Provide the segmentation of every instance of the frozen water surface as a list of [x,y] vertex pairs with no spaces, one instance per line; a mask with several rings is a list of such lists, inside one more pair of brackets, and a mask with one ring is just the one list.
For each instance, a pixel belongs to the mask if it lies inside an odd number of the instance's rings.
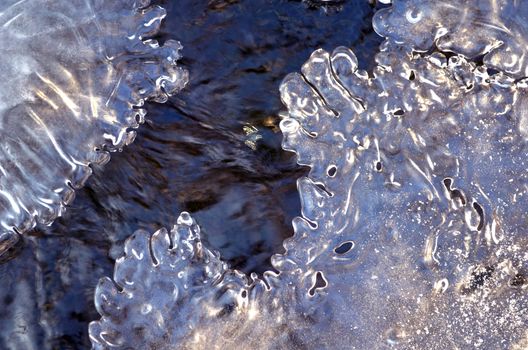
[[[281,87],[281,96],[290,113],[282,122],[283,148],[297,152],[299,164],[311,166],[309,176],[298,181],[303,216],[293,221],[295,235],[284,242],[285,253],[271,259],[276,271],[248,277],[228,268],[217,255],[201,244],[198,226],[186,212],[181,215],[172,231],[161,230],[152,235],[139,230],[126,242],[125,255],[117,261],[113,279],[102,279],[96,291],[96,305],[102,319],[91,324],[90,333],[94,348],[204,348],[320,349],[329,348],[379,349],[384,348],[417,349],[525,349],[528,345],[528,265],[526,212],[528,188],[526,122],[527,85],[522,72],[493,63],[494,50],[474,54],[453,44],[448,50],[432,40],[421,41],[432,31],[414,25],[418,14],[404,15],[409,8],[420,13],[420,6],[412,2],[395,2],[392,9],[380,12],[374,27],[389,38],[380,49],[373,72],[358,70],[356,56],[348,48],[315,51],[299,73],[287,76]],[[459,7],[499,21],[510,33],[523,31],[524,21],[508,20],[508,14],[522,17],[526,14],[517,1],[502,7],[466,2]],[[457,28],[450,16],[437,15],[444,8],[455,8],[452,2],[422,2],[450,32]],[[521,47],[520,37],[498,37],[505,47]],[[467,20],[467,35],[479,36],[478,22]],[[468,36],[458,45],[470,45]]]
[[17,238],[15,232],[23,233],[38,223],[50,224],[74,198],[74,190],[80,188],[91,173],[90,163],[101,164],[108,160],[110,151],[117,150],[134,140],[136,126],[144,120],[145,111],[142,106],[147,99],[163,102],[186,83],[187,75],[174,64],[179,57],[180,43],[169,40],[162,46],[149,38],[157,33],[165,12],[160,6],[150,6],[150,1],[119,0],[115,1],[87,0],[54,1],[43,0],[6,0],[0,6],[0,45],[2,73],[0,84],[0,136],[2,140],[0,148],[0,254],[12,245]]
[[[277,0],[213,1],[180,0],[159,2],[168,12],[156,37],[161,43],[175,37],[185,45],[180,63],[190,70],[190,84],[164,104],[147,103],[146,123],[138,129],[135,141],[103,167],[94,166],[92,175],[63,215],[50,226],[39,225],[22,236],[15,248],[3,255],[0,261],[0,274],[3,285],[0,290],[0,349],[89,349],[88,322],[99,318],[93,302],[94,291],[100,276],[112,276],[115,260],[123,254],[123,241],[139,228],[152,232],[163,226],[171,227],[180,211],[189,211],[202,228],[201,237],[206,247],[220,250],[222,259],[238,269],[261,273],[271,268],[269,259],[273,253],[282,251],[282,240],[292,235],[291,220],[301,212],[295,182],[308,168],[295,165],[295,153],[282,151],[278,111],[285,110],[277,90],[285,75],[298,69],[314,49],[321,46],[330,49],[339,45],[353,46],[362,67],[373,63],[372,57],[382,39],[373,32],[371,23],[372,9],[365,0],[349,0],[343,3],[342,10],[326,12],[319,8],[310,8],[304,2]],[[256,141],[256,151],[244,144],[247,138],[242,129],[247,125],[254,126],[262,138]]]

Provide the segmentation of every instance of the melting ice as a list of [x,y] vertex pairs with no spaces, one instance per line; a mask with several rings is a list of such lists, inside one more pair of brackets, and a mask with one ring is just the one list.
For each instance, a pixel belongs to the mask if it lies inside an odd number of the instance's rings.
[[102,318],[89,326],[94,349],[148,348],[153,349],[220,349],[243,348],[268,349],[378,349],[394,347],[404,349],[524,349],[528,347],[528,262],[526,209],[528,205],[527,140],[527,87],[524,72],[522,35],[528,10],[521,2],[480,2],[394,1],[392,7],[379,12],[373,27],[387,38],[375,59],[378,66],[371,72],[360,71],[353,51],[340,47],[331,52],[316,50],[298,73],[285,77],[280,94],[290,114],[280,123],[284,136],[283,148],[297,153],[299,163],[312,167],[308,177],[298,180],[303,215],[293,221],[294,236],[284,242],[286,253],[272,257],[276,272],[247,276],[228,268],[218,255],[201,245],[199,228],[187,212],[180,215],[174,228],[152,234],[139,230],[126,243],[124,256],[117,261],[113,279],[103,278],[96,290],[96,306]]
[[150,0],[85,1],[81,0],[56,1],[38,0],[4,0],[0,6],[1,63],[3,76],[0,82],[0,210],[0,254],[17,240],[15,232],[22,233],[33,227],[37,222],[48,224],[63,212],[65,206],[73,200],[74,190],[81,187],[91,172],[90,163],[102,164],[108,160],[110,151],[117,150],[132,141],[135,135],[134,129],[143,121],[145,111],[142,107],[145,100],[150,99],[161,102],[184,85],[187,79],[186,73],[174,64],[179,57],[180,43],[170,40],[162,46],[149,38],[156,34],[166,12],[159,6],[149,6]]

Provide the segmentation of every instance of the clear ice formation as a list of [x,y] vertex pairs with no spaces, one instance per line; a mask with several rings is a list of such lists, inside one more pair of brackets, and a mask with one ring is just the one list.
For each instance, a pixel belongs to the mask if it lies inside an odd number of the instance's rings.
[[[317,49],[298,73],[287,76],[281,87],[281,96],[290,114],[281,122],[285,149],[297,152],[299,163],[311,167],[308,177],[298,180],[303,215],[293,221],[294,236],[284,242],[285,253],[271,258],[275,271],[249,277],[229,269],[216,253],[210,251],[200,243],[199,228],[188,213],[182,213],[172,231],[160,230],[154,234],[138,231],[126,242],[125,255],[116,262],[114,277],[102,279],[96,290],[96,308],[103,318],[90,324],[90,335],[94,349],[389,349],[526,349],[528,345],[528,177],[528,82],[515,70],[488,62],[495,52],[489,51],[483,62],[456,45],[449,46],[450,53],[438,51],[442,45],[422,40],[439,21],[446,21],[447,31],[459,31],[465,40],[481,40],[479,23],[460,32],[460,23],[442,15],[427,19],[432,22],[414,28],[416,13],[406,18],[405,11],[419,2],[397,2],[377,15],[375,28],[395,40],[386,40],[375,59],[377,66],[371,74],[358,69],[358,61],[351,50],[341,47],[330,53]],[[502,19],[512,7],[490,8],[483,4],[481,16]],[[431,15],[456,3],[421,2]],[[524,22],[512,21],[510,33],[523,31]],[[398,32],[416,41],[404,46]],[[518,47],[522,44],[503,38],[506,47]],[[476,12],[467,5],[458,5],[457,11]]]
[[143,121],[145,113],[143,105],[146,100],[162,102],[186,84],[188,74],[176,65],[181,45],[175,41],[168,41],[162,46],[150,38],[158,32],[160,24],[166,13],[162,7],[150,5],[150,0],[60,0],[3,0],[0,6],[0,59],[3,75],[0,84],[0,236],[0,255],[17,240],[18,234],[34,227],[36,223],[49,224],[64,211],[65,206],[73,200],[74,190],[81,187],[91,173],[90,163],[104,164],[109,158],[109,151],[117,150],[134,140],[135,129]]
[[526,20],[528,13],[528,2],[521,0],[403,0],[394,0],[391,7],[378,11],[372,23],[377,33],[401,44],[407,45],[418,51],[426,52],[434,47],[442,51],[455,53],[477,61],[482,61],[489,68],[504,72],[515,78],[522,78],[528,76],[528,27]]

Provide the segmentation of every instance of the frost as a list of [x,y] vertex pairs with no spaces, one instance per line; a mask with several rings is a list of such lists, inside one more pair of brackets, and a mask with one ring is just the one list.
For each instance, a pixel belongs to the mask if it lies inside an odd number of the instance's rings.
[[6,250],[18,238],[14,232],[25,232],[37,223],[50,224],[74,198],[74,189],[80,188],[91,173],[90,163],[102,164],[108,160],[110,151],[116,150],[133,141],[135,134],[133,130],[144,120],[145,110],[141,108],[147,99],[162,102],[186,83],[187,73],[175,66],[181,46],[177,41],[168,41],[162,46],[150,38],[157,33],[165,12],[160,6],[150,6],[150,1],[120,0],[115,1],[91,0],[46,1],[36,0],[4,0],[0,6],[0,42],[2,74],[0,85],[0,218],[0,253]]
[[[94,348],[219,349],[251,348],[258,349],[382,349],[386,348],[413,349],[519,349],[526,345],[528,320],[528,245],[526,212],[528,208],[527,83],[514,78],[516,73],[505,69],[495,73],[478,60],[456,54],[448,55],[433,49],[425,53],[413,52],[391,40],[384,43],[375,59],[378,66],[370,74],[358,69],[358,61],[351,50],[341,47],[330,53],[317,49],[298,73],[287,76],[281,86],[281,96],[290,113],[281,123],[285,149],[297,152],[299,164],[311,166],[310,174],[297,182],[302,202],[302,216],[293,220],[294,236],[284,242],[286,253],[272,257],[275,272],[247,277],[226,267],[217,255],[201,245],[198,228],[186,212],[170,234],[163,230],[151,236],[141,231],[126,243],[125,257],[117,261],[113,281],[104,278],[96,291],[96,305],[103,318],[91,324],[90,334]],[[409,31],[407,24],[401,24],[395,19],[386,26],[391,33]],[[437,8],[428,2],[433,14]]]

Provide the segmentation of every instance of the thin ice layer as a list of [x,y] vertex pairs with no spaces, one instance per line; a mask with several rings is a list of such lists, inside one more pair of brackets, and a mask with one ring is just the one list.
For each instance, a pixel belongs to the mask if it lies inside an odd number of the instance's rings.
[[[308,177],[298,181],[303,217],[294,220],[294,236],[284,242],[285,254],[273,256],[272,263],[279,273],[268,272],[262,279],[248,278],[221,265],[217,256],[206,260],[196,258],[213,254],[202,246],[197,235],[179,237],[160,245],[156,236],[128,241],[125,257],[117,262],[113,281],[106,279],[97,287],[96,304],[103,318],[90,326],[91,339],[96,349],[154,348],[159,349],[227,349],[244,348],[267,349],[384,349],[447,349],[521,349],[528,341],[528,266],[526,209],[528,205],[528,190],[526,122],[527,84],[499,73],[490,76],[486,68],[457,55],[449,58],[438,52],[423,56],[407,54],[406,50],[386,42],[376,58],[377,66],[371,75],[358,69],[356,56],[348,48],[338,48],[332,53],[316,50],[299,73],[287,76],[281,87],[281,96],[290,115],[281,122],[285,149],[298,153],[298,163],[312,167]],[[178,222],[196,227],[186,213]],[[187,254],[179,253],[178,247],[185,247]],[[191,277],[201,270],[199,280]]]
[[377,33],[396,42],[408,45],[416,50],[427,51],[434,45],[441,50],[461,54],[468,58],[483,59],[488,67],[508,73],[517,78],[528,77],[528,23],[526,19],[528,15],[528,2],[520,0],[403,0],[394,0],[392,6],[378,12],[373,20],[374,28]]
[[135,135],[134,129],[143,121],[145,110],[141,108],[147,99],[162,102],[186,84],[188,74],[176,66],[181,46],[177,41],[168,41],[162,46],[150,38],[158,32],[165,10],[158,6],[150,6],[150,1],[120,0],[115,1],[91,0],[6,0],[0,6],[0,44],[2,75],[0,82],[0,208],[0,253],[9,247],[17,238],[13,231],[25,232],[39,222],[47,225],[63,212],[64,208],[73,198],[75,189],[80,188],[91,173],[90,163],[102,164],[108,160],[110,151],[119,149],[133,140]]

